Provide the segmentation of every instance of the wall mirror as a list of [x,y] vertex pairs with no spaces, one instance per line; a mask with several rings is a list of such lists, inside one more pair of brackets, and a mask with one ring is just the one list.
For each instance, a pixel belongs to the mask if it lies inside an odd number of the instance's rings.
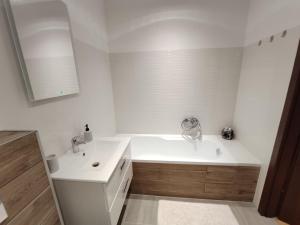
[[30,101],[37,101],[62,96],[79,93],[79,88],[75,57],[73,48],[70,22],[67,7],[61,0],[4,0],[4,4],[14,45],[29,97]]

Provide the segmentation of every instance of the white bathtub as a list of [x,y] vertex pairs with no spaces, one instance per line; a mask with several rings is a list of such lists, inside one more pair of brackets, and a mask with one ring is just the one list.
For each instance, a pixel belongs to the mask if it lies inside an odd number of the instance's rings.
[[120,135],[123,136],[131,136],[131,142],[132,160],[135,162],[170,163],[181,164],[217,165],[240,166],[260,166],[260,162],[244,147],[236,140],[228,141],[223,139],[219,136],[209,135],[204,135],[202,141],[190,142],[182,138],[181,135],[129,135]]

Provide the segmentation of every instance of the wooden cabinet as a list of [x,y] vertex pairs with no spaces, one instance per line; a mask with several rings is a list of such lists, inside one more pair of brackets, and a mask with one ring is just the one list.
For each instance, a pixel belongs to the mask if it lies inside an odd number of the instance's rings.
[[41,153],[36,132],[16,132],[0,131],[0,198],[6,209],[8,216],[8,218],[0,224],[3,225],[61,225],[52,190],[49,181]]

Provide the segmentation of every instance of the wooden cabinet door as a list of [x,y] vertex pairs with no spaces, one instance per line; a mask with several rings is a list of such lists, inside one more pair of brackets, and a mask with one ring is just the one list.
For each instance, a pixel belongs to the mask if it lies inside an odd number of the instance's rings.
[[61,225],[58,213],[52,191],[42,157],[37,137],[35,132],[0,131],[0,198],[7,211],[8,216],[0,225]]

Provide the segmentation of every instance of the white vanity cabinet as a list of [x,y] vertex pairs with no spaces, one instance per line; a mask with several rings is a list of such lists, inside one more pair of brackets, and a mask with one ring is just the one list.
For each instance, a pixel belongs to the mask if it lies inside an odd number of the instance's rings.
[[116,225],[123,207],[133,175],[132,167],[132,163],[130,157],[130,151],[126,151],[125,153],[118,164],[118,165],[113,174],[109,182],[104,185],[106,199],[107,205],[109,210],[110,222],[109,224],[114,225]]
[[108,182],[104,182],[73,180],[54,179],[54,183],[64,219],[65,225],[117,225],[130,185],[133,176],[132,169],[132,165],[130,153],[130,144],[126,148],[123,152],[107,181]]

